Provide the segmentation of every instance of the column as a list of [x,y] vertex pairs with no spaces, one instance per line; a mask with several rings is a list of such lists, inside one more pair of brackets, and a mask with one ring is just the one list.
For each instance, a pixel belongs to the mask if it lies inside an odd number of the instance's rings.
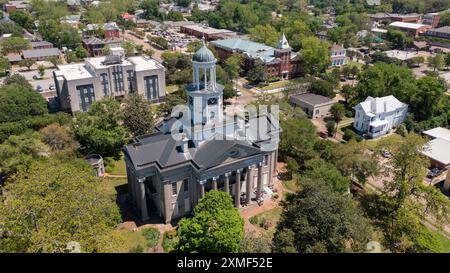
[[253,166],[249,166],[247,171],[246,186],[246,204],[250,204],[251,200],[252,191],[253,181]]
[[139,178],[138,182],[139,186],[139,199],[141,214],[141,219],[143,222],[147,220],[148,220],[148,215],[146,203],[145,184],[144,185],[145,178]]
[[205,195],[205,185],[204,185],[206,182],[206,180],[202,180],[198,183],[200,183],[200,198],[203,198]]
[[258,166],[258,173],[257,190],[257,198],[258,200],[261,199],[262,195],[263,182],[262,177],[262,163],[259,163]]
[[217,190],[217,177],[213,177],[212,180],[212,188],[213,190]]
[[224,185],[224,189],[226,193],[229,193],[229,177],[230,173],[225,173],[224,176],[225,174]]
[[450,168],[447,172],[446,178],[444,184],[443,188],[444,188],[445,191],[448,191],[450,188]]
[[239,208],[240,206],[240,199],[241,191],[240,186],[241,188],[241,179],[240,170],[237,170],[236,173],[235,191],[235,207]]

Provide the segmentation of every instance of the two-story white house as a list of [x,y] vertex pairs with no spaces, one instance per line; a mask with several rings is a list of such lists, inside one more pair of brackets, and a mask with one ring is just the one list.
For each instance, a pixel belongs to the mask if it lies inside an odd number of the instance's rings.
[[408,105],[399,101],[398,99],[391,95],[389,96],[373,98],[369,96],[365,100],[354,107],[355,113],[354,128],[362,134],[370,138],[376,138],[382,135],[389,133],[391,129],[396,127],[403,122],[407,114],[408,109]]
[[333,44],[330,49],[329,53],[331,58],[331,66],[334,67],[340,67],[348,63],[348,59],[346,55],[346,49],[343,47],[337,44]]

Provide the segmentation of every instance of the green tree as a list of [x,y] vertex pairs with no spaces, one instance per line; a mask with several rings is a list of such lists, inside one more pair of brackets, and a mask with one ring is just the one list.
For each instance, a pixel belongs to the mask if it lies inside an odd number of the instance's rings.
[[332,120],[328,120],[330,121],[327,121],[326,125],[327,131],[329,136],[335,136],[337,129],[336,122]]
[[7,58],[3,56],[1,56],[0,59],[0,70],[3,74],[4,73],[10,69],[11,68],[11,64]]
[[441,70],[444,68],[445,64],[445,60],[444,55],[439,53],[434,56],[429,56],[427,60],[429,64],[429,66],[433,67],[433,71],[440,70]]
[[10,12],[10,14],[9,15],[11,20],[12,20],[22,27],[26,29],[31,31],[34,27],[34,17],[29,13],[25,11],[17,10]]
[[442,79],[438,79],[433,77],[426,76],[417,80],[417,87],[419,91],[410,98],[410,106],[414,114],[416,119],[420,121],[429,119],[436,115],[442,108],[440,102],[445,94],[448,87],[446,82]]
[[75,56],[76,54],[77,58],[82,59],[86,58],[88,54],[87,50],[81,45],[80,45],[75,48]]
[[[30,90],[34,88],[32,86],[29,82],[25,77],[20,74],[11,74],[7,76],[4,81],[4,85],[11,85],[16,84],[14,85],[20,86],[26,88]],[[34,91],[33,93],[35,93]]]
[[244,233],[244,222],[237,209],[233,207],[232,199],[230,195],[222,191],[212,190],[207,193],[199,202],[194,209],[194,217],[181,219],[178,225],[177,233],[179,240],[176,250],[182,252],[218,253],[227,252],[238,252]]
[[52,56],[48,58],[48,61],[53,64],[54,68],[55,67],[59,64],[61,63],[60,57],[58,56]]
[[371,230],[370,226],[358,208],[354,206],[350,198],[332,190],[330,186],[325,184],[305,180],[302,184],[302,190],[294,194],[289,196],[283,204],[283,211],[275,232],[273,240],[273,252],[293,252],[308,253],[327,252],[334,253],[351,251],[358,252],[363,252],[371,234]]
[[0,100],[3,102],[0,106],[0,122],[4,122],[17,121],[27,117],[33,116],[40,115],[47,113],[47,103],[43,97],[39,94],[30,88],[26,85],[24,86],[12,83],[14,84],[11,84],[0,87]]
[[3,40],[0,45],[1,45],[2,52],[3,54],[14,53],[21,53],[23,50],[28,49],[32,46],[31,45],[29,41],[23,38],[19,37],[10,37]]
[[264,234],[260,235],[259,236],[254,233],[256,232],[246,232],[242,241],[241,240],[240,251],[242,253],[270,253],[271,251],[271,240],[269,236]]
[[135,54],[135,46],[136,46],[133,42],[129,41],[125,41],[122,46],[123,46],[124,52],[125,50],[125,54],[128,58],[130,56],[134,56]]
[[41,64],[37,66],[38,72],[41,78],[42,77],[43,77],[45,73],[45,66]]
[[249,29],[250,39],[256,42],[265,44],[271,46],[275,46],[279,39],[280,35],[274,27],[268,24],[266,25],[258,25],[254,27]]
[[42,137],[42,142],[46,144],[52,151],[58,153],[62,153],[66,155],[74,155],[76,151],[79,147],[79,145],[74,139],[73,133],[65,127],[55,123],[49,125],[45,127],[40,130]]
[[345,111],[345,107],[342,104],[338,103],[336,103],[332,105],[330,109],[330,113],[333,119],[336,123],[338,125],[339,123],[345,115],[346,109]]
[[390,42],[391,46],[395,49],[399,49],[404,50],[408,44],[412,42],[412,40],[408,37],[407,37],[405,33],[399,30],[389,29],[386,35],[386,40]]
[[18,65],[25,67],[27,67],[28,70],[31,70],[31,68],[36,62],[35,60],[31,59],[24,59],[18,63],[20,64]]
[[26,172],[19,172],[17,176],[7,182],[2,190],[8,194],[2,196],[2,201],[0,205],[0,219],[2,223],[3,235],[0,245],[3,250],[9,252],[64,252],[69,242],[73,241],[80,242],[81,252],[96,252],[107,251],[113,243],[111,233],[120,220],[119,210],[113,200],[105,191],[101,190],[92,172],[92,168],[83,161],[63,162],[52,160],[44,161],[35,161]]
[[438,189],[423,182],[429,163],[429,159],[425,157],[421,152],[428,148],[425,145],[426,141],[423,137],[409,132],[404,138],[396,139],[384,139],[379,144],[379,149],[385,149],[391,152],[392,156],[390,164],[392,166],[390,170],[384,170],[392,173],[393,179],[385,181],[383,190],[382,199],[384,204],[383,209],[383,213],[379,219],[384,222],[385,243],[391,251],[397,252],[412,251],[418,251],[417,236],[420,231],[420,221],[423,219],[434,219],[438,225],[448,224],[450,215],[450,200],[439,191]]
[[266,66],[257,62],[254,65],[248,72],[248,76],[247,76],[250,82],[255,84],[260,83],[266,83],[268,79],[267,70]]
[[126,140],[126,128],[120,125],[123,121],[123,114],[119,102],[111,98],[107,98],[94,102],[89,108],[87,112],[77,113],[74,124],[74,135],[81,145],[85,147],[87,152],[92,153],[98,153],[104,155],[117,155],[120,151]]
[[128,96],[124,102],[125,106],[123,110],[124,120],[124,125],[128,130],[132,136],[137,136],[147,134],[152,132],[154,125],[153,118],[153,114],[151,110],[151,103],[142,96],[137,94],[133,94]]
[[313,75],[317,75],[325,70],[329,66],[331,62],[328,50],[329,46],[327,42],[322,41],[315,37],[308,37],[303,40],[302,45],[302,49],[300,50],[300,54],[302,57],[304,63],[304,67],[306,72]]
[[[236,53],[235,53],[229,57],[225,62],[224,68],[229,78],[233,81],[237,80],[239,77],[241,70],[241,69],[243,62],[242,56]],[[234,93],[233,96],[235,95]]]
[[348,178],[342,175],[341,173],[333,164],[329,163],[322,159],[311,159],[305,163],[305,171],[301,175],[301,180],[308,179],[317,183],[321,183],[331,185],[332,189],[338,192],[344,193],[348,191],[350,186],[350,182]]
[[348,104],[350,100],[352,100],[354,97],[356,93],[356,91],[354,87],[350,85],[346,84],[344,85],[343,85],[340,92],[343,97],[344,97],[346,105],[347,104]]
[[315,156],[314,146],[316,139],[317,141],[316,129],[310,120],[306,118],[288,118],[290,119],[280,121],[280,124],[283,131],[283,136],[281,139],[279,146],[279,151],[282,158],[290,157],[295,159],[301,164]]
[[312,79],[311,83],[308,89],[309,89],[309,92],[320,95],[332,98],[335,96],[333,88],[333,86],[330,82],[320,79]]

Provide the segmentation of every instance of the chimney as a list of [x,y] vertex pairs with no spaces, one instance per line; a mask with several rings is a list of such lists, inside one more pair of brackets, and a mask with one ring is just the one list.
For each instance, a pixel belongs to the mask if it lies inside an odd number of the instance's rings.
[[180,142],[180,146],[181,150],[183,153],[187,153],[188,151],[188,143],[189,139],[186,136],[186,134],[183,134],[181,139]]

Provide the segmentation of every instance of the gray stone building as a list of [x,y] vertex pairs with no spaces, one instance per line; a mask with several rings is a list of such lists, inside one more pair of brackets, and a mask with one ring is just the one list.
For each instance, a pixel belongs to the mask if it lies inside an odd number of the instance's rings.
[[179,111],[175,111],[158,126],[156,133],[137,137],[134,143],[125,146],[124,150],[128,181],[129,197],[132,203],[139,212],[143,221],[147,220],[150,216],[158,216],[166,223],[189,214],[206,192],[212,190],[221,190],[231,194],[236,207],[270,197],[274,174],[276,169],[279,129],[272,111],[259,116],[258,132],[250,129],[252,120],[229,114],[223,108],[223,86],[216,82],[216,59],[205,44],[193,55],[193,83],[187,86],[187,106],[180,106]]
[[151,102],[159,102],[163,100],[165,96],[165,68],[158,62],[148,57],[141,56],[137,56],[125,58],[123,54],[123,49],[119,48],[114,48],[111,55],[91,58],[87,58],[84,63],[78,63],[63,65],[59,65],[57,70],[53,72],[54,76],[55,85],[61,110],[71,112],[85,112],[94,101],[107,97],[122,98],[129,94],[134,93],[141,94]]
[[289,97],[289,101],[293,106],[301,107],[308,116],[313,119],[321,117],[327,116],[332,105],[337,102],[324,96],[319,95],[310,93],[305,93],[303,94],[293,95]]

